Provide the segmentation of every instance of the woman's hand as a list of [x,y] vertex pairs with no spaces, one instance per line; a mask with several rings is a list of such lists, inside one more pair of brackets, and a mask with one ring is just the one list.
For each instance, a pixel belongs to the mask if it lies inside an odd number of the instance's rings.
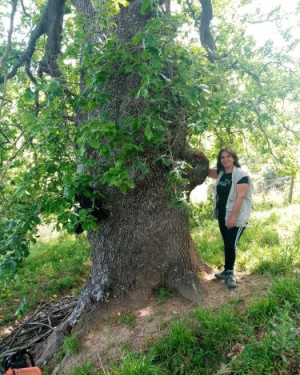
[[229,217],[228,221],[227,219],[226,227],[229,229],[230,229],[236,226],[236,219],[234,218]]

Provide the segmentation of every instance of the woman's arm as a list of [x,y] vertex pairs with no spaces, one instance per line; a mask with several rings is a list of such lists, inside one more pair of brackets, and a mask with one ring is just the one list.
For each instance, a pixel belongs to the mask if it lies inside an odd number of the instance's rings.
[[236,226],[236,219],[239,212],[244,199],[245,199],[249,186],[248,184],[237,184],[236,187],[237,194],[233,209],[227,221],[226,225],[228,229],[230,229]]
[[[213,168],[209,168],[208,171],[208,176],[214,179],[217,179],[218,177],[217,169]],[[196,150],[195,155],[201,158],[208,159],[206,155],[203,151],[197,151]]]

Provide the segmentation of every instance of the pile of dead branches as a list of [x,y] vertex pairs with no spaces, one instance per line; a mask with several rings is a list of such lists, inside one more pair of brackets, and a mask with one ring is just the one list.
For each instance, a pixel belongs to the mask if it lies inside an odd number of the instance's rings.
[[0,343],[0,361],[18,351],[24,349],[29,349],[33,351],[38,344],[46,339],[50,335],[54,328],[69,316],[78,302],[78,298],[73,296],[67,296],[58,300],[45,303],[41,305],[22,322],[18,327],[13,330],[11,334]]

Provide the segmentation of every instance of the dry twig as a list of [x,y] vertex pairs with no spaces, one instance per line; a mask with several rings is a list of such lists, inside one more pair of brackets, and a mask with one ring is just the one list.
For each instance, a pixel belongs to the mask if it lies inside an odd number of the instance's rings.
[[29,349],[34,350],[37,345],[48,337],[56,326],[57,326],[69,316],[78,302],[78,298],[73,296],[67,296],[59,300],[48,302],[41,305],[25,320],[7,337],[0,343],[0,360],[22,349]]

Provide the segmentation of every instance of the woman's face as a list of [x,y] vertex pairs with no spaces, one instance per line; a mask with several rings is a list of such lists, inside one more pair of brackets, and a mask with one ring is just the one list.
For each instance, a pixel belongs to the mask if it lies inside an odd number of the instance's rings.
[[221,163],[224,168],[225,169],[229,169],[233,168],[234,164],[234,159],[227,151],[223,151],[221,154]]

